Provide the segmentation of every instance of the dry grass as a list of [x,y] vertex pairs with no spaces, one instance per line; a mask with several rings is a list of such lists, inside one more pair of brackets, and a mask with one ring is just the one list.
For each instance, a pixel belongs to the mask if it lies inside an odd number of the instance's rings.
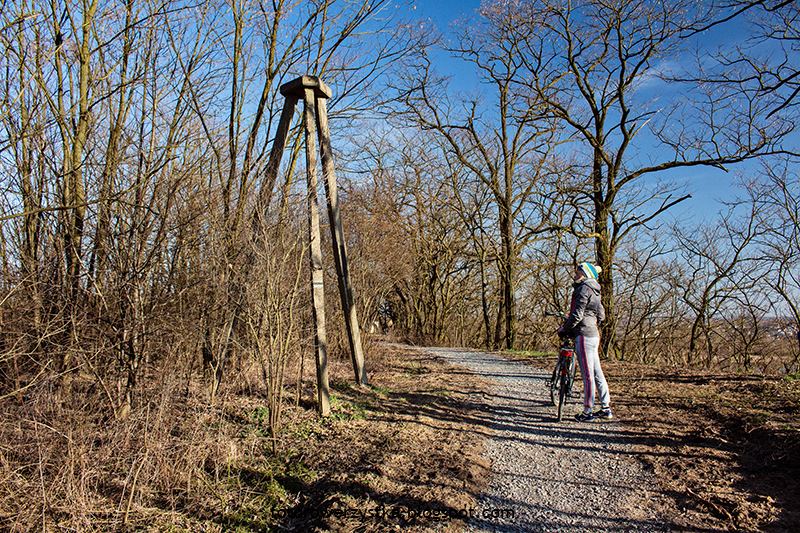
[[[370,347],[371,388],[354,388],[347,383],[351,372],[346,361],[333,361],[333,417],[322,421],[313,410],[314,385],[306,382],[300,406],[287,405],[277,454],[271,453],[266,402],[253,376],[231,376],[213,406],[208,404],[201,380],[195,379],[188,388],[178,377],[153,379],[126,420],[115,420],[102,394],[88,377],[74,376],[68,397],[45,385],[27,391],[22,404],[6,397],[0,427],[0,527],[7,531],[265,531],[271,528],[345,530],[358,526],[360,519],[339,517],[343,509],[369,509],[377,505],[455,509],[467,506],[486,472],[479,458],[479,436],[469,432],[450,433],[470,415],[463,391],[452,393],[442,390],[440,362],[422,360],[420,355]],[[384,517],[371,524],[371,530],[395,527],[400,519]],[[425,417],[419,418],[420,401],[425,404]],[[447,384],[459,390],[461,383]],[[285,397],[294,398],[293,388]]]

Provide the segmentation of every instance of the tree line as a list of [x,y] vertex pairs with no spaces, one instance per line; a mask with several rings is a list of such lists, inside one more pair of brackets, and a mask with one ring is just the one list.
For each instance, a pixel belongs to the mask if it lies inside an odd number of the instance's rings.
[[[600,264],[608,319],[603,325],[604,353],[633,360],[797,372],[798,342],[786,342],[784,328],[797,324],[798,206],[796,156],[798,6],[792,2],[616,2],[486,1],[474,18],[455,23],[447,40],[426,22],[408,20],[403,7],[387,1],[149,2],[3,0],[0,28],[4,77],[0,97],[1,210],[0,397],[20,404],[46,390],[68,405],[92,390],[117,417],[125,418],[166,374],[177,389],[201,380],[212,403],[226,377],[255,368],[279,415],[288,362],[302,370],[310,335],[305,204],[302,130],[293,128],[277,181],[264,180],[282,103],[279,85],[303,74],[318,76],[335,90],[329,111],[360,322],[418,342],[514,349],[545,349],[552,340],[545,309],[565,309],[569,267],[585,259]],[[703,169],[729,170],[719,183],[741,182],[741,193],[723,206],[719,217],[672,219],[691,196],[691,174]],[[478,75],[475,92],[437,72],[436,56],[456,57]],[[733,26],[748,33],[733,46],[718,39]],[[345,351],[340,335],[332,335],[333,353]],[[332,322],[340,311],[335,298],[328,298]],[[337,286],[329,270],[325,289]]]
[[[453,181],[454,205],[463,206],[466,187],[456,182],[460,178],[474,187],[474,210],[462,214],[481,234],[472,244],[491,242],[491,256],[476,252],[472,279],[485,275],[485,258],[491,257],[495,279],[489,288],[496,316],[488,321],[486,286],[481,290],[483,344],[514,349],[519,344],[519,298],[540,311],[527,322],[537,322],[543,305],[563,307],[566,296],[543,298],[568,276],[563,270],[586,257],[603,267],[600,278],[608,318],[603,325],[603,349],[607,354],[623,356],[649,336],[640,326],[651,320],[656,330],[678,328],[675,337],[688,337],[686,362],[695,362],[703,336],[710,351],[711,330],[732,313],[756,313],[751,319],[779,316],[794,320],[791,291],[773,292],[775,285],[791,285],[786,272],[794,269],[764,250],[773,246],[794,248],[791,235],[777,230],[793,212],[793,195],[776,193],[795,183],[796,140],[795,136],[796,70],[789,66],[797,40],[797,9],[789,3],[731,3],[700,5],[690,2],[651,3],[617,2],[501,2],[484,4],[481,21],[456,27],[456,38],[443,45],[448,52],[475,67],[483,91],[467,97],[448,92],[448,80],[437,75],[430,50],[417,51],[412,64],[395,83],[399,96],[391,105],[392,115],[433,136]],[[667,213],[679,211],[692,192],[675,178],[717,169],[734,173],[741,163],[750,175],[741,178],[748,196],[731,205],[716,228],[698,231],[692,224],[666,229]],[[711,31],[735,23],[752,34],[735,48],[714,41]],[[675,299],[669,310],[634,303],[634,297],[652,298],[656,291]],[[529,276],[547,288],[542,296],[523,292]],[[680,341],[662,350],[668,358],[685,349]],[[684,277],[672,278],[672,272],[685,272],[684,262],[694,265]],[[737,177],[715,177],[724,188]],[[670,275],[654,277],[651,268],[660,268]],[[749,283],[730,277],[734,271],[747,277]],[[685,320],[692,322],[688,332],[678,326]],[[777,268],[783,281],[772,283]]]

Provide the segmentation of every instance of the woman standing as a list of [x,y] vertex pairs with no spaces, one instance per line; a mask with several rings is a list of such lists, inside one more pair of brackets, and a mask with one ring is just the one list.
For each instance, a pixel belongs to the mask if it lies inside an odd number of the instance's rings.
[[[576,353],[581,369],[585,393],[583,411],[575,416],[576,421],[589,422],[596,418],[612,419],[609,389],[600,364],[599,353],[600,335],[597,322],[604,320],[605,314],[601,299],[601,288],[597,280],[598,274],[602,269],[587,262],[583,262],[575,269],[573,280],[573,290],[569,314],[564,324],[558,331],[559,335],[574,337]],[[600,409],[593,413],[596,395],[599,396]]]

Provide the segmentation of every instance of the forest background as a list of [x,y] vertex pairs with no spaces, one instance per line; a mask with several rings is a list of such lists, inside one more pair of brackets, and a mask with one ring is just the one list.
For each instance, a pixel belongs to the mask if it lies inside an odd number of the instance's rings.
[[[585,259],[600,265],[607,319],[603,324],[603,356],[634,362],[789,375],[800,372],[798,281],[800,254],[798,152],[798,5],[794,2],[745,0],[641,2],[625,1],[491,0],[447,26],[414,13],[423,3],[377,0],[127,2],[2,0],[0,95],[0,390],[6,435],[2,466],[23,493],[31,479],[53,479],[63,472],[56,457],[30,466],[26,454],[41,455],[76,426],[100,427],[126,420],[187,397],[212,406],[225,386],[264,390],[274,440],[290,373],[299,393],[314,346],[309,286],[308,201],[302,130],[297,122],[276,182],[264,178],[283,102],[279,86],[303,74],[318,76],[334,90],[328,106],[357,312],[365,333],[386,332],[415,343],[520,350],[550,350],[554,325],[543,313],[567,306],[570,268]],[[330,358],[348,358],[339,300],[328,297]],[[719,189],[722,202],[691,196]],[[335,272],[326,269],[326,288],[336,288]]]

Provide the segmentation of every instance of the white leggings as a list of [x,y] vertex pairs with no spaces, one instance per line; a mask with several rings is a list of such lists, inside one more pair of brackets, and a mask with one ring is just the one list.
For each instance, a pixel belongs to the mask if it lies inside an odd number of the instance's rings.
[[584,412],[592,412],[595,404],[596,388],[599,395],[600,404],[602,408],[608,408],[610,405],[610,398],[609,389],[600,364],[599,353],[599,349],[600,337],[587,337],[582,335],[575,338],[575,346],[581,370],[583,380],[585,396],[584,403]]

